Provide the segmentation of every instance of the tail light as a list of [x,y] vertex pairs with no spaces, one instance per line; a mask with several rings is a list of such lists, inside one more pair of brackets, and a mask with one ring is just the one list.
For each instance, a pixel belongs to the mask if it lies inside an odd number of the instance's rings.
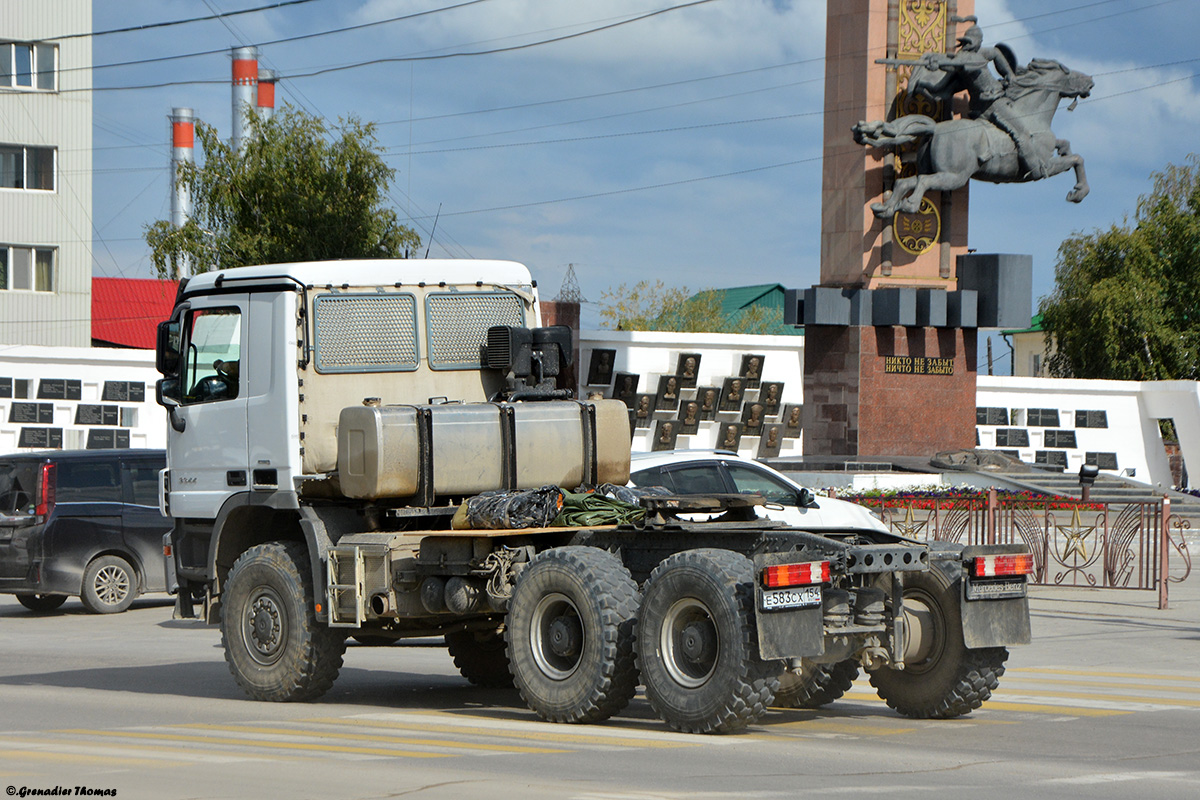
[[1033,555],[1026,553],[1024,554],[994,555],[976,557],[972,560],[971,567],[972,578],[1030,575],[1034,572]]
[[767,588],[786,588],[790,587],[822,584],[830,582],[830,565],[829,561],[810,562],[769,566],[763,569],[761,575],[762,585]]
[[50,463],[44,463],[41,468],[39,500],[35,510],[37,516],[48,516],[54,508],[56,495],[56,466]]

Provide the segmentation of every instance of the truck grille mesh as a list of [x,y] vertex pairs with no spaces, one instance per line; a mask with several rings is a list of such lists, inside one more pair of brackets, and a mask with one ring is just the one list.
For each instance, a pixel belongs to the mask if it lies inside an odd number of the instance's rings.
[[315,363],[319,372],[366,372],[415,370],[418,365],[418,349],[416,325],[416,300],[411,294],[374,294],[370,295],[324,295],[314,299]]
[[481,350],[486,341],[488,328],[498,325],[524,326],[523,302],[518,296],[507,293],[464,292],[431,294],[426,298],[429,359],[430,366],[435,369],[477,368],[481,366]]

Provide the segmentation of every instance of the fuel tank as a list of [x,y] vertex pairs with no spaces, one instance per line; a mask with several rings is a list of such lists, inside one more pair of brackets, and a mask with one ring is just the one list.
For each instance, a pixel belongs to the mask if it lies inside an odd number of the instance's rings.
[[338,428],[338,474],[342,495],[358,499],[417,498],[431,502],[433,496],[475,495],[485,491],[529,489],[552,484],[571,489],[582,484],[612,483],[623,486],[629,479],[630,435],[627,407],[620,400],[600,400],[347,407],[340,412]]

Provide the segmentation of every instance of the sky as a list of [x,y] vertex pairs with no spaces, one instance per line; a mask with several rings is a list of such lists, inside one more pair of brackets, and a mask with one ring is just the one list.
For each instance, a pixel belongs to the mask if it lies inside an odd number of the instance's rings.
[[[546,300],[557,296],[571,267],[583,296],[583,328],[599,328],[605,295],[645,279],[694,290],[771,283],[802,289],[818,283],[826,2],[815,0],[315,0],[213,20],[94,37],[94,275],[152,277],[144,226],[170,216],[169,117],[172,107],[188,107],[227,138],[231,134],[230,47],[258,45],[261,64],[280,73],[278,99],[333,121],[351,116],[377,124],[378,142],[395,174],[389,197],[403,220],[419,232],[430,257],[507,258],[529,265]],[[1057,249],[1065,237],[1123,223],[1152,185],[1151,174],[1200,150],[1200,0],[976,0],[976,12],[987,43],[1008,42],[1021,61],[1049,57],[1095,77],[1095,89],[1071,114],[1061,105],[1052,128],[1085,158],[1092,193],[1080,204],[1066,203],[1071,173],[1023,185],[972,184],[968,245],[979,252],[1032,254],[1034,301],[1052,291]],[[263,7],[270,0],[93,0],[93,28],[98,32]]]

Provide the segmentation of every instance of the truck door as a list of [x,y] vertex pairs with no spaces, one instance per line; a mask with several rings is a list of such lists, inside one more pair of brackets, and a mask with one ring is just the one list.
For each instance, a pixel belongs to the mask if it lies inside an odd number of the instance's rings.
[[180,355],[179,406],[174,413],[183,421],[183,430],[169,429],[170,503],[173,516],[215,519],[223,503],[233,494],[248,491],[248,451],[246,375],[250,366],[246,339],[249,302],[248,294],[214,295],[192,305],[183,320]]

